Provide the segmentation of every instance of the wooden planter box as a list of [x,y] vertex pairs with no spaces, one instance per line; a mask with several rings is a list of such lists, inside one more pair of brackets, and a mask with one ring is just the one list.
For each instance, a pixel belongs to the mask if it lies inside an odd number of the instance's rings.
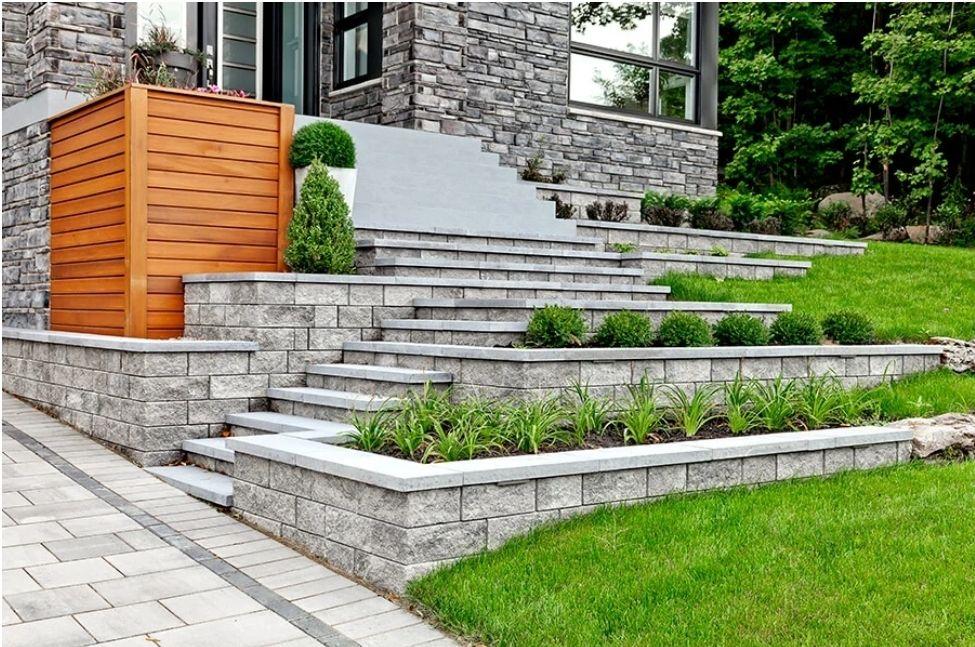
[[183,332],[183,275],[189,273],[282,270],[286,228],[292,212],[293,176],[288,157],[294,122],[293,106],[133,84],[95,99],[51,119],[51,281],[50,328],[57,330],[158,338],[178,337]]

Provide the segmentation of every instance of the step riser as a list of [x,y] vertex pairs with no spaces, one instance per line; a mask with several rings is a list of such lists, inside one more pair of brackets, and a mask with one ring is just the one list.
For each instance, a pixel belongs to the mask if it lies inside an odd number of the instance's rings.
[[382,341],[417,343],[434,343],[454,345],[500,347],[507,347],[524,342],[524,333],[476,332],[382,329]]
[[355,413],[361,418],[368,418],[373,412],[362,411],[356,412],[348,409],[316,404],[276,399],[272,398],[269,403],[269,409],[275,412],[323,420],[351,423]]
[[358,351],[345,351],[343,357],[345,362],[351,364],[371,364],[383,366],[392,366],[405,368],[424,369],[428,368],[433,363],[432,358],[419,355],[388,353],[382,353]]
[[356,230],[357,238],[382,239],[390,239],[410,241],[421,241],[443,243],[455,243],[479,245],[490,245],[500,247],[518,247],[522,248],[577,251],[603,251],[604,246],[600,243],[584,242],[575,242],[552,240],[535,240],[527,238],[511,238],[495,237],[467,236],[445,233],[421,233],[391,230],[362,228]]
[[381,276],[407,276],[437,278],[464,279],[545,281],[568,283],[604,283],[626,285],[644,285],[645,279],[641,276],[594,274],[579,272],[551,272],[544,270],[509,270],[441,267],[414,267],[406,265],[393,265],[371,266],[366,265],[359,268],[360,273]]
[[620,260],[612,258],[594,258],[590,257],[574,258],[570,251],[558,255],[544,254],[467,251],[429,250],[423,249],[378,247],[362,250],[357,253],[357,264],[370,265],[376,257],[386,257],[415,258],[445,260],[457,260],[498,263],[513,263],[543,265],[559,265],[572,264],[611,268],[620,266]]
[[805,276],[807,270],[803,268],[790,268],[763,266],[739,265],[732,263],[701,263],[644,260],[640,261],[623,261],[623,267],[642,267],[646,279],[653,279],[661,277],[669,273],[691,273],[720,278],[737,278],[753,280],[767,280],[777,277],[800,277]]
[[218,460],[208,456],[199,455],[192,452],[186,452],[186,462],[204,469],[229,476],[233,476],[234,470],[234,464],[226,461]]
[[[429,319],[483,321],[529,321],[536,308],[517,308],[419,307],[416,310],[416,319]],[[601,310],[583,309],[582,314],[588,325],[595,328],[609,315],[619,310]],[[727,312],[710,310],[690,310],[682,309],[682,311],[701,315],[708,323],[715,323],[731,311]],[[655,326],[668,314],[669,310],[637,311],[648,316]],[[767,311],[755,311],[746,313],[761,319],[769,325],[779,313]]]
[[[409,393],[419,393],[424,390],[425,384],[409,384],[360,378],[355,378],[323,375],[308,373],[306,378],[307,386],[312,387],[351,392],[386,397],[401,397]],[[430,383],[433,388],[440,390],[448,388],[450,384]]]
[[228,425],[228,430],[230,431],[230,435],[234,437],[238,437],[260,435],[264,435],[270,433],[263,430],[244,426],[232,425]]

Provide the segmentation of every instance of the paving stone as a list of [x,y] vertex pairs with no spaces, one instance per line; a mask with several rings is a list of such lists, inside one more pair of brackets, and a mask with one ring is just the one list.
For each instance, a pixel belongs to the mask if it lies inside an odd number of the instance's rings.
[[4,548],[2,553],[4,569],[13,569],[50,563],[58,561],[56,557],[46,548],[40,544],[24,544],[26,545],[14,546]]
[[92,587],[113,606],[120,606],[225,587],[226,583],[221,578],[202,566],[196,566],[191,568],[135,576],[117,580],[96,583]]
[[104,558],[118,570],[127,576],[184,568],[193,566],[195,562],[177,549],[172,547],[164,547],[148,550],[108,556]]
[[263,608],[260,604],[238,589],[229,587],[190,594],[160,600],[161,604],[187,624],[196,624],[227,617],[235,616],[259,611]]
[[159,640],[159,644],[168,647],[226,647],[230,645],[237,647],[260,647],[277,644],[306,637],[304,633],[284,619],[269,610],[221,619],[153,633],[153,637]]
[[26,570],[43,588],[51,588],[104,581],[114,579],[121,578],[122,574],[101,558],[89,558],[69,561],[33,567]]
[[2,573],[2,589],[5,596],[26,592],[39,590],[41,587],[34,579],[30,577],[24,569],[5,569]]
[[158,602],[151,601],[132,605],[78,614],[75,618],[97,641],[107,641],[137,635],[152,634],[162,630],[180,626],[185,624]]
[[346,623],[335,625],[335,629],[355,640],[387,632],[393,630],[417,624],[421,622],[420,618],[401,609],[394,610]]
[[38,621],[22,623],[3,627],[3,642],[6,647],[37,647],[41,645],[48,647],[77,647],[93,644],[94,640],[72,617],[65,616]]
[[431,641],[444,638],[443,634],[432,627],[424,624],[414,624],[403,628],[395,629],[391,631],[362,638],[358,641],[361,647],[386,647],[393,645],[400,647],[410,647],[421,644],[425,646]]
[[167,545],[164,541],[147,530],[141,529],[139,530],[125,531],[116,533],[117,536],[134,549],[139,550],[144,550],[163,546]]
[[39,590],[16,594],[5,593],[5,599],[23,621],[30,621],[109,608],[109,604],[102,598],[88,585],[75,585],[45,590]]
[[114,534],[106,534],[46,542],[45,546],[56,556],[58,560],[65,561],[106,556],[129,552],[133,550],[131,546]]
[[113,533],[132,530],[142,530],[141,526],[122,513],[115,513],[107,515],[67,520],[60,522],[63,527],[76,537]]
[[333,626],[397,609],[397,605],[382,597],[375,596],[367,599],[325,609],[313,615],[324,622]]
[[375,593],[365,587],[355,583],[347,579],[347,584],[341,587],[331,591],[295,600],[295,604],[306,611],[312,613],[376,597]]
[[56,522],[43,522],[45,523],[28,524],[8,527],[2,534],[2,547],[31,544],[55,540],[72,538],[71,534]]

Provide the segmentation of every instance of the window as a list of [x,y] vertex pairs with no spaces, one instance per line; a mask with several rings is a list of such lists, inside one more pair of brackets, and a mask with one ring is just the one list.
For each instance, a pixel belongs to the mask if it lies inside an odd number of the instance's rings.
[[696,2],[572,2],[572,19],[569,91],[570,102],[650,115],[670,120],[693,122],[697,120],[697,90],[700,75],[698,66],[697,37],[698,24]]
[[219,36],[217,58],[219,65],[217,82],[222,88],[244,90],[252,96],[262,99],[260,60],[262,27],[261,22],[261,8],[257,2],[218,2],[218,32]]
[[334,48],[335,52],[334,79],[334,88],[338,89],[379,77],[381,70],[382,8],[383,2],[348,2],[335,4]]

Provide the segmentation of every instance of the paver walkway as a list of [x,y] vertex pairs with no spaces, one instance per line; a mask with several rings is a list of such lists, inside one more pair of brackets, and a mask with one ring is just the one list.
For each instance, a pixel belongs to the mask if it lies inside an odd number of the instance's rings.
[[122,647],[228,647],[350,645],[394,647],[439,647],[457,644],[417,616],[372,591],[168,485],[80,433],[4,394],[3,398],[2,521],[3,647],[107,644]]

